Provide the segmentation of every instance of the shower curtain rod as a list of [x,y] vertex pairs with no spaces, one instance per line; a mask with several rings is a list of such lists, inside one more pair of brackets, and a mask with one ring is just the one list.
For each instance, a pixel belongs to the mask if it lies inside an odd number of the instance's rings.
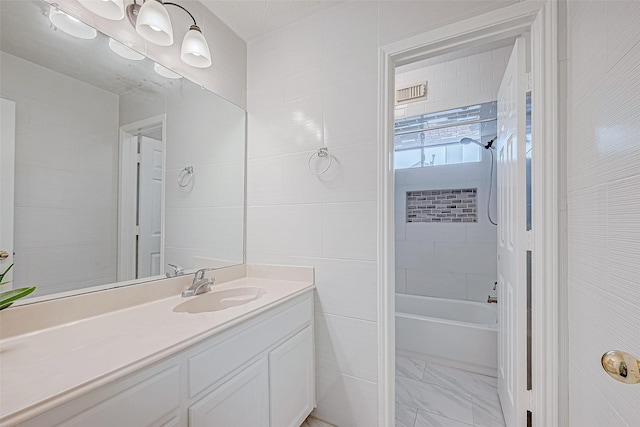
[[483,119],[466,122],[464,122],[453,124],[449,124],[431,127],[424,129],[409,131],[395,133],[394,136],[399,136],[428,131],[433,130],[443,129],[458,126],[472,124],[479,124],[498,120],[493,118],[491,119]]

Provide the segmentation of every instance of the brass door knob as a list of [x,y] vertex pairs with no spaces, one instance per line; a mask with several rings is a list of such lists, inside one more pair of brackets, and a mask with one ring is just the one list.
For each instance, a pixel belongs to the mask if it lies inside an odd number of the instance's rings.
[[8,258],[10,253],[4,250],[0,250],[0,260],[3,260]]
[[607,352],[601,357],[601,362],[604,369],[611,377],[621,382],[628,384],[636,384],[640,383],[640,361],[638,360],[630,354],[617,350]]

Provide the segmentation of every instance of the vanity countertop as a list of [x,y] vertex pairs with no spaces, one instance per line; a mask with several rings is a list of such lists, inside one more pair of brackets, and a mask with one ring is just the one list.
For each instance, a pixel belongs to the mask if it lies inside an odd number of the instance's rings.
[[297,281],[258,277],[248,277],[213,286],[213,292],[250,286],[264,289],[266,293],[259,298],[244,304],[218,311],[194,314],[172,311],[188,299],[177,295],[126,308],[73,322],[0,340],[0,424],[15,424],[23,421],[171,355],[313,289],[313,280]]

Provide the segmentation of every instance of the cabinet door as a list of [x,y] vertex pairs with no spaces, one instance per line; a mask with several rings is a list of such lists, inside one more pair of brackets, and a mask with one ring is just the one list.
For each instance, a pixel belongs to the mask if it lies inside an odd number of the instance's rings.
[[299,427],[315,406],[315,384],[314,351],[312,328],[309,326],[269,353],[270,401],[271,427]]
[[268,427],[269,423],[268,390],[268,373],[266,357],[251,365],[213,391],[189,408],[189,427]]

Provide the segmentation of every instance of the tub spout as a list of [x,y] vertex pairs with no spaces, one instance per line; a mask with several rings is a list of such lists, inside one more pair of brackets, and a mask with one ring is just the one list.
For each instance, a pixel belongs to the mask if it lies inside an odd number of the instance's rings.
[[497,303],[498,301],[497,297],[491,297],[489,294],[487,301],[487,303]]

